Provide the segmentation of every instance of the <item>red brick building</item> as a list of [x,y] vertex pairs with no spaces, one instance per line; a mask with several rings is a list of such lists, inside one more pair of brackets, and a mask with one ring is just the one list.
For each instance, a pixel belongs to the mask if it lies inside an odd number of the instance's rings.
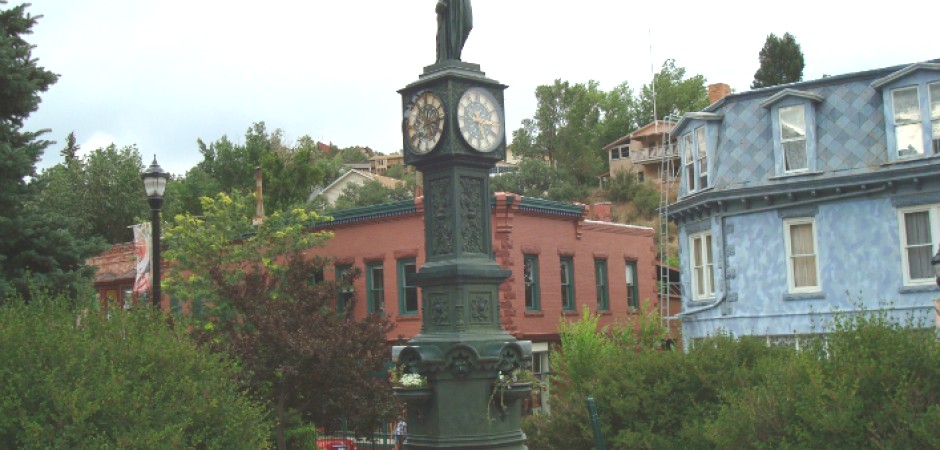
[[[583,307],[600,314],[602,326],[625,321],[644,310],[657,311],[655,247],[651,228],[587,220],[588,212],[585,206],[523,197],[499,192],[491,202],[494,254],[501,267],[511,270],[513,274],[500,286],[500,314],[504,328],[518,338],[533,341],[533,373],[542,374],[549,371],[548,353],[550,344],[558,341],[559,319],[579,320]],[[347,269],[356,268],[362,271],[351,291],[338,294],[338,302],[346,295],[357,298],[354,314],[359,317],[380,310],[391,317],[396,326],[388,336],[389,343],[413,337],[421,330],[420,291],[407,283],[407,274],[417,271],[425,261],[423,199],[419,199],[340,211],[333,214],[334,221],[316,226],[333,232],[334,236],[323,247],[310,249],[310,253],[333,259],[332,267],[327,267],[322,275],[325,280],[334,280]],[[125,300],[121,295],[133,285],[134,267],[133,245],[123,244],[88,262],[100,267],[95,282],[102,299]],[[169,308],[174,303],[164,298],[162,307]]]

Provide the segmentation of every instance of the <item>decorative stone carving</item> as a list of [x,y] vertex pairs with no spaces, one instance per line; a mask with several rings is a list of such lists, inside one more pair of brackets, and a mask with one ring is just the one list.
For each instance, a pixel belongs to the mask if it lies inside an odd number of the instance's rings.
[[488,323],[490,320],[490,296],[483,293],[471,295],[470,302],[471,323]]
[[458,377],[464,377],[474,369],[475,361],[474,355],[468,350],[464,348],[459,348],[451,353],[448,358],[449,362],[447,366],[454,375]]
[[445,178],[442,178],[429,181],[429,207],[431,210],[431,226],[429,251],[432,256],[452,254],[455,242],[449,211],[452,209],[450,197],[450,189],[449,180]]
[[462,234],[464,251],[471,253],[484,253],[483,249],[484,245],[483,232],[483,213],[480,200],[483,196],[482,187],[482,182],[479,178],[465,177],[460,177],[460,209],[463,213]]
[[447,309],[447,296],[443,294],[432,294],[429,302],[430,308],[430,314],[432,322],[436,325],[446,325],[449,321],[449,315]]

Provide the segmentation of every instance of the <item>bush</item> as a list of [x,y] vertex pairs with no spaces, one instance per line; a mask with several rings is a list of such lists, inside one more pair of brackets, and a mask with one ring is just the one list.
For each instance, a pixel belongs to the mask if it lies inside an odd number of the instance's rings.
[[646,219],[650,219],[656,214],[660,199],[659,196],[659,191],[642,182],[638,182],[634,173],[625,170],[621,170],[614,173],[607,189],[607,198],[611,201],[621,203],[632,202],[640,215]]
[[[654,339],[631,339],[635,326],[596,330],[596,319],[586,314],[580,323],[561,327],[563,351],[553,361],[557,375],[552,380],[551,415],[528,418],[522,423],[532,449],[592,448],[594,440],[585,405],[586,396],[595,397],[603,431],[610,448],[690,449],[869,448],[940,448],[940,345],[932,333],[890,321],[880,312],[862,316],[843,317],[830,324],[827,334],[800,351],[784,346],[768,346],[763,338],[733,338],[721,336],[699,343],[687,352],[657,350]],[[584,363],[591,352],[600,356],[588,370]]]
[[108,317],[96,311],[71,309],[66,302],[55,299],[36,300],[30,303],[10,302],[0,308],[0,421],[0,448],[267,448],[270,426],[260,405],[245,397],[234,380],[236,372],[230,360],[198,349],[183,330],[169,326],[167,316],[146,308],[133,311],[112,311]]

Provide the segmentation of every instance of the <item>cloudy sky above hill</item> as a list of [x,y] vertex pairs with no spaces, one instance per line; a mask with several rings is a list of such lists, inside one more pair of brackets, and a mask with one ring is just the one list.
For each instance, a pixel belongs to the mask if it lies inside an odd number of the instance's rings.
[[[180,175],[200,160],[195,140],[214,141],[225,135],[239,143],[252,122],[264,121],[270,130],[281,128],[290,141],[305,135],[343,147],[363,145],[388,154],[402,149],[399,89],[416,80],[423,67],[434,62],[436,22],[433,0],[294,1],[184,0],[31,0],[30,13],[44,16],[28,38],[41,65],[62,76],[27,123],[27,129],[50,128],[47,138],[58,141],[43,158],[40,168],[60,163],[59,149],[72,130],[85,151],[110,144],[138,146],[147,163],[155,153],[163,168]],[[709,83],[725,82],[738,92],[747,90],[758,67],[758,54],[768,33],[792,33],[801,45],[806,61],[804,80],[938,58],[935,31],[922,18],[939,16],[940,4],[931,0],[913,0],[900,5],[793,0],[788,2],[718,1],[628,2],[620,0],[474,0],[474,29],[463,51],[463,60],[479,64],[488,76],[508,85],[506,104],[509,131],[535,112],[534,88],[560,79],[575,82],[597,80],[605,91],[625,81],[638,91],[668,57],[692,74],[703,74]]]

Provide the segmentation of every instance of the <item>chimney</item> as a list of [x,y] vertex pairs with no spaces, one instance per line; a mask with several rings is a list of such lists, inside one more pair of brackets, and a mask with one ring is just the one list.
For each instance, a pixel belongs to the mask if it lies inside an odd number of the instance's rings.
[[260,166],[257,166],[255,171],[256,193],[256,215],[253,219],[253,225],[258,226],[263,222],[264,218],[263,196],[263,192],[262,188],[263,184],[262,171]]
[[724,83],[716,83],[708,86],[707,91],[710,103],[713,104],[718,101],[730,94],[731,94],[731,89],[729,85]]

